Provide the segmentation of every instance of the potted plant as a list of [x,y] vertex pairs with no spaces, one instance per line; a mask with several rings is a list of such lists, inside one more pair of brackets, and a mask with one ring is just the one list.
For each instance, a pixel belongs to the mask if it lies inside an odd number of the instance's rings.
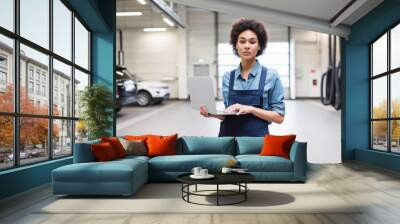
[[81,115],[81,119],[84,121],[79,124],[84,124],[87,128],[88,135],[88,139],[91,140],[111,135],[108,131],[112,125],[113,105],[113,98],[112,93],[109,88],[104,85],[100,84],[95,84],[87,87],[80,93],[80,98],[79,105],[82,110]]

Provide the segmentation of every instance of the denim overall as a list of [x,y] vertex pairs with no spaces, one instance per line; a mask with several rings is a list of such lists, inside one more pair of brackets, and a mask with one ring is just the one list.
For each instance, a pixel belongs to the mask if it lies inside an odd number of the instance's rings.
[[[269,133],[268,122],[264,120],[259,118],[252,114],[244,114],[240,115],[227,115],[221,123],[220,128],[219,137],[226,136],[236,136],[262,137]],[[235,77],[235,70],[231,71],[230,76],[229,86],[228,101],[228,106],[238,103],[239,104],[253,106],[258,108],[263,109],[263,95],[267,71],[266,67],[262,67],[261,78],[260,76],[259,86],[257,90],[233,90],[234,83]]]

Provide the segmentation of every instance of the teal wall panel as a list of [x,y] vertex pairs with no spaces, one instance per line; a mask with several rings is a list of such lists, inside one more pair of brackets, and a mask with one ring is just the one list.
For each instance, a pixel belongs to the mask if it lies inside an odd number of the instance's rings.
[[376,166],[395,171],[400,172],[400,155],[373,150],[363,149],[356,149],[355,152],[355,160],[358,161],[366,163],[371,165]]
[[[95,83],[103,83],[115,90],[114,76],[115,72],[115,36],[116,22],[115,15],[116,11],[115,0],[66,0],[89,28],[92,33],[91,41],[92,45],[91,55],[92,59],[91,69],[92,73],[92,81]],[[72,157],[50,161],[37,164],[21,167],[0,172],[0,199],[16,194],[47,183],[51,180],[51,171],[56,168],[62,166],[67,165],[72,163]],[[110,132],[115,132],[115,115],[111,118],[114,122],[113,127],[110,127]]]
[[49,161],[43,163],[30,165],[10,170],[0,172],[0,181],[1,185],[0,192],[0,199],[11,196],[13,195],[47,183],[51,180],[51,171],[56,168],[62,166],[67,165],[72,163],[72,157],[57,160]]
[[[108,18],[107,21],[111,28],[108,32],[93,32],[91,40],[92,42],[92,53],[91,51],[92,59],[92,83],[98,83],[103,84],[109,87],[113,94],[115,102],[115,92],[116,88],[115,79],[115,67],[116,61],[115,53],[116,43],[115,39],[116,35],[116,8],[115,1],[100,1],[98,6],[104,17]],[[113,124],[109,130],[110,134],[115,136],[116,132],[116,112],[114,109],[113,117],[109,118],[113,120]]]
[[400,22],[400,0],[386,0],[352,26],[349,38],[344,44],[345,60],[343,83],[345,89],[343,92],[345,95],[344,105],[342,113],[342,151],[342,160],[358,160],[389,169],[395,168],[391,164],[392,159],[387,159],[391,156],[397,159],[396,155],[390,155],[381,156],[381,154],[368,150],[370,138],[369,109],[370,105],[369,90],[369,44],[380,35],[393,25]]

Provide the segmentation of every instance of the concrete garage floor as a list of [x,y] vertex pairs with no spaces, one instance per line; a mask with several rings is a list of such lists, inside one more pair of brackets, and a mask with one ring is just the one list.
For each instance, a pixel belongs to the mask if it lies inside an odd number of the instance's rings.
[[[323,106],[319,100],[286,100],[286,114],[284,123],[280,125],[276,124],[270,125],[270,133],[275,135],[296,134],[298,141],[304,141],[308,143],[308,161],[312,163],[341,163],[341,147],[340,143],[341,135],[341,118],[340,111],[335,110],[329,106]],[[147,107],[129,106],[122,109],[119,114],[117,120],[117,135],[121,136],[129,134],[135,135],[150,134],[170,135],[176,133],[180,136],[217,136],[219,129],[219,120],[211,118],[205,118],[200,115],[198,111],[192,109],[189,101],[168,100],[160,104]],[[219,101],[219,106],[223,103]]]

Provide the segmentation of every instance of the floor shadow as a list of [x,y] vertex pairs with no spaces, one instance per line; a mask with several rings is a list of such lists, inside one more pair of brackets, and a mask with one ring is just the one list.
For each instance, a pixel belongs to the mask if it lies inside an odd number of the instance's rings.
[[[237,206],[248,207],[256,207],[275,206],[289,204],[295,201],[295,199],[292,195],[284,193],[272,191],[252,190],[248,192],[247,201],[235,205]],[[220,203],[225,204],[233,203],[234,202],[239,201],[243,198],[242,194],[237,196],[220,197]],[[211,204],[216,204],[216,192],[209,195],[211,196],[207,196],[206,201]]]

